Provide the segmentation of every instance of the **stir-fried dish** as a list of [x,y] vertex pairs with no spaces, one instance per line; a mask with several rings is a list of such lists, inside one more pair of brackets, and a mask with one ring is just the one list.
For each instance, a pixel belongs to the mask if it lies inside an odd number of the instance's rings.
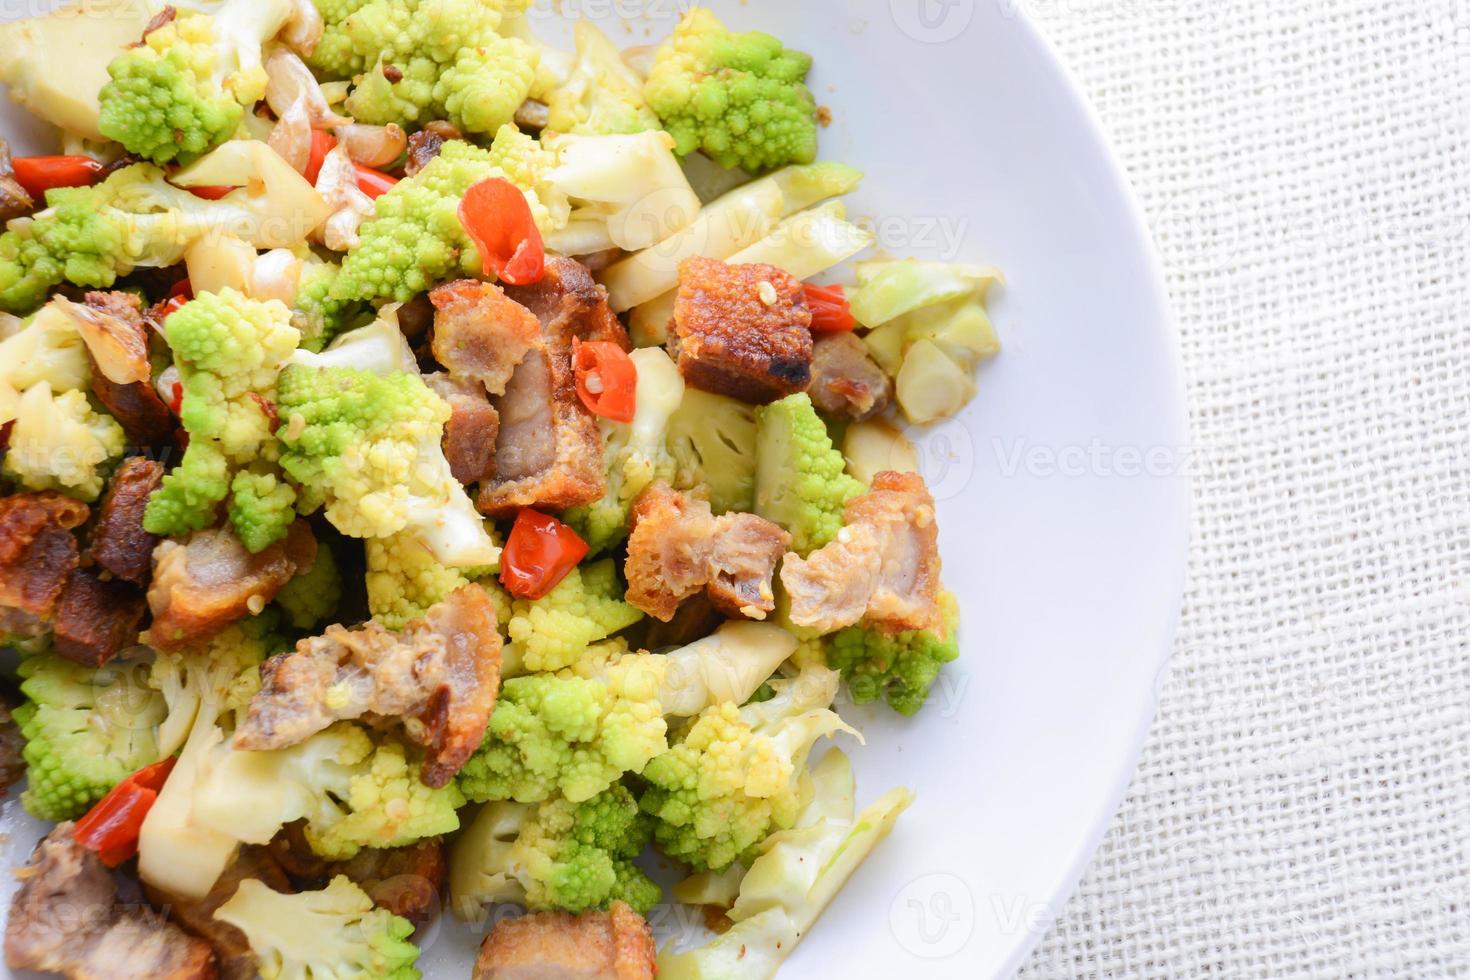
[[[854,730],[837,709],[876,701],[913,716],[957,650],[958,604],[942,585],[936,505],[903,429],[951,417],[971,399],[976,365],[999,349],[985,306],[993,269],[873,255],[874,236],[844,207],[862,174],[817,154],[825,111],[805,82],[813,60],[763,33],[736,33],[696,7],[661,45],[625,50],[582,21],[568,53],[540,41],[521,0],[91,0],[0,28],[0,81],[59,141],[49,155],[0,154],[0,639],[19,655],[13,697],[0,711],[0,775],[34,817],[55,824],[24,868],[5,928],[6,963],[72,977],[417,978],[420,944],[441,910],[484,936],[473,977],[771,977],[914,797],[895,787],[860,809],[848,756],[819,742]],[[701,908],[711,930],[655,946],[649,911],[670,902]],[[680,869],[667,891],[647,874],[656,867]]]

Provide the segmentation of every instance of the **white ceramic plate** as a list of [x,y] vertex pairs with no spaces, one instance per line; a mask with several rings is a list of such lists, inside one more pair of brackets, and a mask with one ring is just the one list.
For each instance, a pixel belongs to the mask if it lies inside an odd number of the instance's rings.
[[[982,370],[980,394],[961,418],[922,436],[926,472],[939,499],[946,580],[964,605],[963,657],[945,671],[930,705],[913,721],[879,708],[838,707],[868,738],[864,747],[847,744],[858,771],[860,804],[900,782],[916,790],[919,799],[791,957],[782,976],[993,977],[1011,973],[1060,910],[1093,853],[1131,777],[1171,646],[1181,594],[1186,537],[1185,428],[1175,345],[1158,269],[1137,207],[1090,111],[1053,52],[1008,0],[853,0],[804,4],[731,0],[710,4],[736,28],[767,30],[816,56],[812,88],[833,113],[822,153],[868,172],[850,213],[872,221],[883,247],[893,254],[997,264],[1009,278],[991,308],[1006,350]],[[666,35],[688,0],[562,0],[555,9],[598,19],[621,44],[643,44]],[[475,938],[448,925],[432,934],[422,964],[429,976],[466,976]],[[23,864],[38,833],[12,795],[3,806],[4,864]],[[564,35],[548,0],[538,0],[539,28],[552,40]],[[18,133],[19,116],[7,103],[0,134]],[[659,931],[678,934],[682,920],[668,912]]]

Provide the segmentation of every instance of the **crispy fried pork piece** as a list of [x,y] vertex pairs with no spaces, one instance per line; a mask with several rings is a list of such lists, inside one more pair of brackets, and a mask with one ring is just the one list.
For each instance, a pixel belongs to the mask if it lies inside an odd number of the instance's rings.
[[14,178],[13,163],[8,143],[0,138],[0,223],[29,214],[35,206],[31,197]]
[[99,667],[111,660],[123,649],[136,643],[141,623],[147,608],[144,592],[135,585],[114,579],[104,580],[93,569],[78,569],[70,572],[56,608],[53,629],[55,654],[90,667]]
[[650,616],[644,621],[646,628],[639,647],[655,652],[684,646],[711,634],[725,619],[715,607],[706,592],[699,592],[680,603],[672,618],[666,623]]
[[18,726],[11,713],[18,702],[7,693],[0,701],[0,796],[4,795],[5,789],[16,782],[24,775],[26,766],[21,754],[25,743]]
[[88,553],[90,560],[117,579],[142,587],[147,587],[152,571],[152,555],[158,539],[143,528],[143,519],[149,497],[162,481],[164,469],[161,463],[141,457],[129,457],[119,467],[100,505]]
[[434,837],[404,847],[384,849],[365,848],[350,860],[330,864],[325,876],[344,875],[362,887],[377,905],[418,924],[431,921],[438,912],[440,893],[447,875],[447,862],[442,839]]
[[556,511],[593,502],[603,495],[607,485],[602,463],[602,437],[595,419],[577,397],[571,360],[572,340],[611,342],[627,349],[627,334],[608,307],[605,292],[578,262],[553,256],[547,260],[545,278],[538,284],[507,288],[506,295],[535,314],[541,325],[541,341],[521,360],[502,395],[491,400],[499,413],[500,426],[496,442],[494,478],[483,483],[478,501],[481,510],[493,516],[509,516],[527,505]]
[[220,877],[207,895],[201,899],[190,899],[170,893],[145,882],[144,889],[150,902],[167,913],[168,918],[188,933],[206,942],[214,950],[220,980],[252,980],[257,974],[257,962],[244,933],[234,926],[214,918],[214,912],[234,895],[241,881],[256,878],[275,891],[290,894],[293,890],[291,881],[265,847],[246,846]]
[[89,352],[93,365],[92,392],[120,423],[134,445],[161,446],[171,444],[177,427],[174,417],[151,383],[151,364],[148,358],[147,330],[140,299],[132,293],[95,291],[85,294],[85,305],[72,304],[70,309]]
[[72,530],[85,522],[90,512],[86,505],[58,493],[46,491],[0,498],[0,632],[17,637],[37,636],[46,630],[69,574],[78,567],[80,560],[79,548]]
[[476,381],[457,381],[442,372],[423,377],[429,387],[449,404],[452,414],[444,429],[443,447],[453,475],[462,484],[471,485],[493,477],[495,469],[494,451],[499,428],[499,414],[489,401],[481,384]]
[[405,175],[412,178],[438,156],[447,139],[432,130],[425,129],[408,135],[407,156],[405,167]]
[[791,619],[796,625],[831,632],[859,622],[888,633],[919,629],[944,632],[943,616],[938,605],[940,562],[934,500],[917,474],[886,471],[876,474],[872,490],[849,501],[844,510],[845,525],[835,540],[803,559],[793,553],[786,555],[780,578],[791,599]]
[[252,700],[246,719],[235,732],[235,746],[249,750],[280,749],[300,742],[336,721],[370,716],[374,720],[402,719],[406,736],[427,748],[422,780],[428,786],[444,786],[480,744],[498,692],[501,644],[493,605],[483,588],[465,585],[398,634],[372,623],[355,631],[332,625],[324,635],[300,641],[295,650],[272,657],[261,668],[261,689]]
[[811,316],[800,281],[778,268],[761,264],[733,265],[697,256],[680,265],[680,281],[668,345],[686,381],[695,387],[760,405],[809,388],[814,345],[810,330]]
[[509,298],[497,284],[463,278],[436,288],[428,295],[435,309],[432,349],[436,359],[457,380],[479,381],[490,394],[502,395],[516,367],[542,339],[541,323],[527,308]]
[[426,336],[433,324],[435,311],[427,293],[419,293],[406,303],[402,304],[397,311],[397,320],[400,331],[411,344],[417,346],[420,340]]
[[74,839],[75,824],[65,821],[39,842],[27,867],[18,873],[23,883],[12,900],[6,928],[5,951],[7,965],[13,969],[32,969],[62,974],[76,980],[209,980],[217,975],[215,956],[207,942],[189,935],[145,906],[120,904],[116,881],[94,852],[82,848]]
[[714,518],[708,502],[671,489],[667,484],[659,480],[641,494],[634,505],[625,571],[628,580],[627,601],[656,619],[669,623],[683,600],[703,590],[717,609],[728,616],[760,620],[775,609],[772,581],[776,566],[791,541],[791,535],[776,524],[752,514],[730,513]]
[[543,912],[498,922],[482,945],[471,980],[652,980],[657,974],[656,949],[648,923],[625,903],[616,901],[607,912],[591,911],[575,916],[560,912]]
[[285,825],[266,846],[272,860],[287,873],[297,883],[307,882],[317,885],[324,884],[327,878],[328,862],[313,851],[305,834],[306,820],[298,820]]
[[147,597],[154,618],[145,640],[157,649],[171,650],[189,647],[214,635],[234,621],[261,610],[301,568],[309,568],[315,561],[317,545],[308,524],[298,520],[290,529],[285,540],[276,543],[252,556],[231,529],[223,528],[195,532],[183,542],[164,540],[154,552],[154,573]]
[[811,384],[808,392],[816,408],[831,415],[863,421],[883,411],[892,399],[892,384],[888,376],[870,355],[864,342],[850,331],[818,335],[814,341]]

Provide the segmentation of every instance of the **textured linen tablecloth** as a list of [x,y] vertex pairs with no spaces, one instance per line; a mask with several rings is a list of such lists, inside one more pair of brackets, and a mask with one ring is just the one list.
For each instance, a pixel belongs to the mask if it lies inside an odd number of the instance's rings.
[[1022,976],[1470,977],[1470,145],[1470,0],[993,0],[1020,6],[1056,43],[1108,127],[1154,228],[1182,337],[1194,446],[1195,532],[1182,629],[1157,720],[1130,791],[1090,871]]

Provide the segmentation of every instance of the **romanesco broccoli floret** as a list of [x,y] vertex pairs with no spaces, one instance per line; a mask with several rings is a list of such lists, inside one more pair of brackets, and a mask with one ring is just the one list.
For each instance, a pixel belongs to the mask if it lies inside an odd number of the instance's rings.
[[817,127],[815,99],[804,82],[812,63],[809,55],[784,49],[779,39],[759,32],[732,34],[708,8],[699,7],[689,12],[660,50],[644,91],[647,102],[676,141],[680,156],[701,149],[722,166],[760,172],[792,163],[811,163],[817,155]]
[[304,818],[306,839],[314,851],[325,858],[346,860],[363,848],[392,848],[456,830],[460,826],[456,810],[465,803],[463,794],[452,784],[435,790],[421,783],[419,762],[409,760],[402,744],[385,735],[373,736],[356,724],[341,722],[287,749],[258,752],[227,748],[213,755],[192,800],[192,821],[239,842],[265,843],[286,824]]
[[276,34],[291,16],[291,0],[226,0],[210,14],[184,12],[182,16],[146,34],[142,43],[125,51],[107,66],[111,79],[100,91],[100,131],[141,157],[161,163],[194,157],[232,137],[249,109],[264,95],[267,79],[262,60],[262,46]]
[[792,533],[792,549],[803,556],[833,540],[842,525],[845,502],[867,490],[860,482],[846,473],[843,456],[834,446],[807,393],[796,393],[757,410],[755,513],[779,524]]
[[364,304],[356,300],[338,299],[331,294],[340,270],[339,264],[318,260],[313,256],[304,263],[292,307],[292,323],[301,334],[301,348],[315,352],[321,351],[332,338],[365,318]]
[[230,521],[238,537],[250,552],[258,553],[284,537],[296,517],[295,506],[296,495],[294,489],[271,471],[257,472],[248,470],[237,473],[231,484],[228,512]]
[[773,680],[774,697],[740,707],[728,701],[707,708],[687,725],[669,750],[645,766],[643,777],[650,785],[640,801],[644,810],[656,817],[655,839],[663,852],[700,870],[719,870],[748,854],[773,831],[791,826],[802,803],[798,783],[808,754],[818,738],[849,729],[830,708],[840,679],[835,671],[810,667],[792,680]]
[[420,951],[411,940],[413,923],[373,904],[372,899],[347,877],[338,875],[322,890],[283,895],[255,879],[243,880],[232,897],[217,910],[216,917],[244,933],[262,980],[348,980],[418,980],[422,973],[414,966]]
[[300,630],[311,630],[332,616],[341,602],[343,590],[342,573],[332,548],[319,539],[315,560],[311,567],[293,577],[277,595],[275,601],[293,627]]
[[943,665],[956,659],[959,654],[956,632],[960,612],[955,597],[946,591],[940,598],[947,633],[943,635],[928,631],[912,631],[889,634],[858,626],[844,629],[826,639],[827,664],[843,674],[855,703],[864,704],[883,698],[899,714],[913,715],[923,707]]
[[[269,469],[275,450],[268,407],[273,402],[277,374],[300,340],[298,331],[290,324],[290,312],[280,301],[255,301],[228,287],[216,293],[204,293],[168,316],[163,327],[180,373],[183,391],[180,418],[191,439],[183,459],[149,501],[143,525],[153,534],[174,535],[213,525],[216,505],[233,491],[229,512],[237,533],[253,553],[282,538],[290,524],[294,492]],[[233,467],[250,468],[230,480]]]
[[489,0],[473,3],[432,0],[369,0],[365,2],[319,2],[325,24],[324,35],[309,59],[325,77],[357,80],[345,107],[360,123],[412,125],[443,117],[466,133],[492,133],[509,121],[530,93],[539,60],[538,50],[520,39],[497,34],[505,14],[525,11],[529,0]]
[[666,749],[666,724],[655,693],[634,674],[612,670],[605,679],[587,679],[567,673],[515,677],[505,681],[487,729],[485,742],[460,771],[459,784],[467,797],[478,801],[514,799],[523,802],[539,802],[559,793],[575,803],[588,799],[615,783],[625,772],[640,772],[650,760]]
[[668,448],[675,462],[674,477],[669,481],[676,489],[687,490],[702,487],[707,491],[713,514],[754,511],[757,426],[754,407],[743,401],[689,387],[678,410],[671,418],[668,433]]
[[462,486],[453,476],[441,446],[441,435],[451,409],[416,374],[396,369],[387,374],[347,367],[317,367],[296,363],[281,372],[277,390],[283,468],[299,484],[306,499],[325,502],[327,518],[346,535],[363,538],[384,538],[408,531],[439,563],[458,568],[485,567],[499,561],[499,550]]
[[679,407],[686,388],[676,365],[661,348],[641,348],[630,354],[637,368],[636,409],[633,421],[627,424],[601,419],[608,490],[599,501],[570,511],[562,518],[575,529],[596,555],[620,543],[628,534],[630,513],[633,502],[655,479],[671,479],[676,465],[665,444],[670,418]]
[[578,913],[622,900],[644,915],[662,898],[661,889],[632,862],[651,839],[652,825],[628,789],[618,784],[578,804],[559,797],[539,804],[497,802],[486,804],[456,842],[450,857],[451,899],[456,913],[470,918],[480,906],[500,902],[517,902],[532,910],[552,909]]
[[28,788],[20,796],[24,808],[37,818],[52,821],[75,819],[125,777],[162,757],[154,731],[166,713],[164,699],[146,686],[147,665],[118,660],[95,670],[44,652],[25,657],[20,664],[21,690],[27,699],[14,713],[26,743],[22,755],[27,767]]
[[389,630],[401,630],[410,621],[424,616],[431,607],[445,600],[456,590],[472,581],[492,574],[495,568],[461,569],[441,565],[433,555],[414,535],[401,533],[389,537],[369,539],[365,542],[366,558],[366,587],[370,614]]
[[547,595],[537,600],[516,599],[508,627],[510,642],[518,646],[526,671],[558,671],[573,665],[589,646],[640,620],[644,614],[622,599],[624,591],[618,579],[615,562],[609,559],[575,568]]
[[54,394],[49,383],[44,381],[29,388],[16,402],[15,413],[2,473],[27,491],[54,489],[90,502],[101,494],[106,473],[125,450],[126,437],[120,425],[110,416],[95,410],[85,393],[75,390]]

